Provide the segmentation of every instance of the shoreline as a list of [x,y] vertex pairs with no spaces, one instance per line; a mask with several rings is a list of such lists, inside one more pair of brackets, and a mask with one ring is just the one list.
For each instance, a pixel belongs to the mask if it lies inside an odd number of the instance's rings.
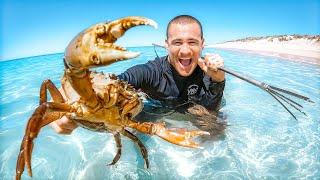
[[309,64],[320,65],[320,36],[313,36],[312,38],[308,37],[298,37],[285,35],[283,36],[264,37],[254,38],[249,38],[232,41],[228,41],[228,42],[211,45],[205,46],[208,48],[213,48],[246,53],[279,58],[293,61],[298,62],[308,63]]
[[282,59],[290,61],[298,62],[315,65],[320,66],[320,59],[318,58],[311,57],[307,56],[295,55],[287,53],[272,52],[268,51],[264,51],[260,50],[261,51],[256,50],[244,49],[245,48],[240,49],[236,48],[216,47],[213,45],[211,46],[207,46],[207,48],[212,48],[219,49],[227,51],[242,53],[253,55],[258,55],[268,57],[273,57]]

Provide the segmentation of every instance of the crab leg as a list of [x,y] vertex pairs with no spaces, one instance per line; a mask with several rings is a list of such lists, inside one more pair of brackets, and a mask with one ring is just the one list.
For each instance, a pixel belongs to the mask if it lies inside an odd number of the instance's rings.
[[127,130],[123,129],[125,130],[121,131],[121,135],[122,134],[130,139],[139,146],[141,153],[145,161],[145,164],[148,169],[149,167],[148,153],[146,148],[142,142],[133,134]]
[[134,128],[135,129],[143,133],[154,135],[154,134],[167,141],[176,145],[194,148],[196,148],[200,146],[195,142],[191,139],[199,135],[209,135],[209,133],[205,131],[197,130],[190,130],[179,128],[170,129],[166,129],[165,124],[163,123],[158,123],[144,122],[142,123],[131,120],[128,120],[128,127]]
[[[31,166],[31,155],[33,147],[32,139],[30,144],[30,138],[27,138],[29,137],[25,135],[22,141],[20,149],[18,159],[17,157],[16,174],[16,179],[20,179],[25,167],[26,161],[28,161],[30,162],[26,164],[30,166]],[[48,123],[47,124],[44,120],[40,126],[42,127],[51,122],[62,117],[65,114],[61,114],[61,112],[50,112],[52,113],[47,113],[43,119],[46,119]],[[31,177],[32,175],[31,167],[28,167],[28,172]],[[24,154],[27,153],[27,156]]]
[[112,165],[116,164],[119,159],[120,159],[121,153],[122,144],[121,143],[121,138],[119,133],[115,133],[117,134],[114,134],[114,136],[117,148],[117,152],[112,162],[109,164],[107,165]]
[[64,101],[63,97],[57,88],[50,79],[48,79],[44,81],[43,82],[40,89],[40,100],[39,105],[41,105],[43,103],[47,102],[47,90],[49,91],[52,98],[54,102],[56,102],[63,103]]
[[[17,159],[16,172],[16,179],[20,179],[26,165],[30,176],[32,176],[31,163],[31,155],[33,147],[33,140],[38,134],[41,128],[45,126],[51,122],[60,118],[67,113],[64,112],[69,112],[71,108],[69,105],[63,104],[64,100],[61,94],[53,83],[49,80],[45,80],[42,84],[40,90],[40,105],[36,109],[30,118],[27,124],[24,137],[21,144],[20,151],[19,155]],[[47,102],[47,90],[49,91],[52,98],[53,98],[54,102]],[[53,110],[49,112],[46,110]]]
[[[36,108],[36,109],[29,120],[27,124],[27,125],[24,137],[21,144],[20,151],[17,161],[16,174],[16,179],[20,179],[26,165],[29,175],[32,176],[31,163],[31,157],[33,146],[33,139],[36,138],[42,127],[61,117],[67,113],[62,113],[65,112],[70,112],[72,107],[66,104],[51,102],[46,102]],[[47,112],[47,110],[54,111],[56,111],[54,112]]]

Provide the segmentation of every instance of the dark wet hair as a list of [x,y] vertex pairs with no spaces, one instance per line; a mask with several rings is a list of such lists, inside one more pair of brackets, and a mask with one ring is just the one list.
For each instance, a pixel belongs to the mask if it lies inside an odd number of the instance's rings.
[[181,15],[174,17],[168,24],[166,34],[168,40],[168,31],[171,25],[172,24],[176,23],[177,24],[182,24],[197,23],[199,25],[201,32],[201,37],[203,40],[203,33],[202,26],[199,20],[192,16],[188,15]]

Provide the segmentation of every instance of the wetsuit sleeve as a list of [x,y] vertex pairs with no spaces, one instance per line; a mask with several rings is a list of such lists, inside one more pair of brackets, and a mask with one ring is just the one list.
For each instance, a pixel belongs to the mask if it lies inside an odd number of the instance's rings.
[[126,81],[137,89],[141,89],[143,90],[147,87],[151,87],[157,73],[157,71],[153,68],[152,64],[148,63],[147,64],[143,64],[134,66],[128,69],[124,72],[119,75],[118,76],[119,79]]
[[225,80],[221,82],[216,82],[211,80],[211,78],[205,75],[203,79],[204,86],[201,91],[200,96],[198,100],[199,103],[207,108],[211,110],[218,110],[220,107],[223,95],[223,93],[225,85]]

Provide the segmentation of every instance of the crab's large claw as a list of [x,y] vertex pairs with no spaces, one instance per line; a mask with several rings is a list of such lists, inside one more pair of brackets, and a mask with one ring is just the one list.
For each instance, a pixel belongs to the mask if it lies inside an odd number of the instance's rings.
[[65,59],[68,66],[74,68],[87,68],[100,66],[107,65],[119,60],[123,60],[132,58],[137,57],[140,53],[127,51],[123,48],[114,44],[115,41],[123,35],[126,31],[132,27],[140,25],[149,25],[157,28],[157,23],[153,20],[142,17],[131,16],[105,23],[100,23],[93,26],[85,30],[76,36],[70,43],[66,49],[65,54]]

